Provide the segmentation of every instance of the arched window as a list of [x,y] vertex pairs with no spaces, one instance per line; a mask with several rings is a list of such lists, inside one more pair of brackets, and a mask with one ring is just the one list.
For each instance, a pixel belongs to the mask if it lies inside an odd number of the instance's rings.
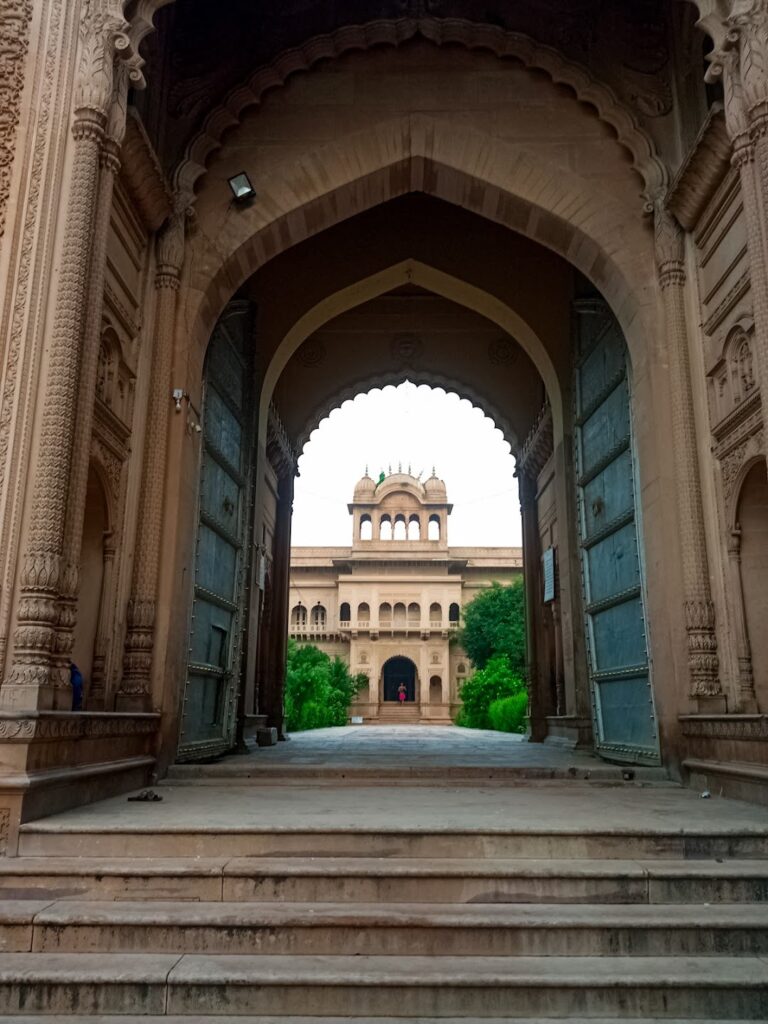
[[408,524],[408,540],[415,541],[420,540],[421,526],[418,515],[412,514],[409,519]]
[[466,672],[466,668],[464,663],[459,663],[458,667],[457,668],[457,673],[459,674],[463,674]]
[[357,612],[357,619],[359,624],[368,624],[370,620],[370,608],[368,603],[363,602],[358,605]]
[[379,621],[381,625],[391,625],[392,621],[392,607],[390,603],[384,601],[379,608]]
[[372,540],[373,532],[372,521],[370,515],[366,514],[361,517],[360,524],[360,529],[359,536],[360,540]]
[[339,617],[341,622],[349,622],[351,618],[351,611],[349,603],[343,601],[340,606]]
[[393,620],[395,624],[405,624],[406,620],[406,607],[404,603],[399,602],[394,605],[393,614]]
[[381,517],[380,521],[379,540],[386,541],[392,540],[392,522],[390,516],[385,514]]
[[326,609],[319,603],[312,608],[310,621],[313,626],[326,626]]
[[307,608],[300,603],[292,609],[291,616],[291,625],[301,627],[305,626],[307,622]]
[[440,541],[440,520],[438,515],[434,514],[430,516],[428,523],[428,540],[433,541]]
[[430,704],[438,704],[442,702],[442,682],[441,677],[437,675],[430,676],[429,697]]
[[393,539],[400,541],[407,539],[406,521],[404,515],[399,514],[395,516],[394,526]]
[[442,608],[441,604],[435,602],[430,605],[429,613],[430,623],[439,625],[442,621]]
[[460,617],[460,606],[456,603],[451,603],[449,610],[449,622],[458,624]]
[[408,625],[418,625],[420,621],[420,606],[417,602],[412,602],[408,605],[407,612]]

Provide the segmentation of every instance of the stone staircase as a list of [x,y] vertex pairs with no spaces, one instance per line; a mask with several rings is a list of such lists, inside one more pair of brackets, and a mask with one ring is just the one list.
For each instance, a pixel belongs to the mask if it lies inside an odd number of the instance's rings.
[[421,709],[419,704],[412,702],[406,702],[402,704],[391,702],[385,702],[380,705],[376,724],[381,725],[413,725],[421,722]]
[[226,830],[46,828],[23,825],[18,856],[0,861],[0,1020],[121,1021],[157,1018],[195,1024],[358,1021],[533,1021],[768,1020],[768,831],[603,829],[583,832],[565,826],[540,832],[501,826],[491,831],[237,828]]

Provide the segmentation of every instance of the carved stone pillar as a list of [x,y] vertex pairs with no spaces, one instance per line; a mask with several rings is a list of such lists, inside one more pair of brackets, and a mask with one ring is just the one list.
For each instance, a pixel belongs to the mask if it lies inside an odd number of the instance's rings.
[[104,710],[106,706],[106,662],[110,647],[111,634],[114,625],[111,613],[115,554],[116,550],[114,533],[109,532],[104,535],[103,562],[103,570],[98,622],[95,642],[90,684],[86,693],[85,706],[88,711]]
[[689,685],[689,694],[709,710],[726,710],[720,682],[714,607],[711,596],[702,499],[696,444],[696,433],[685,308],[685,272],[683,231],[659,198],[655,206],[655,234],[657,271],[664,304],[667,350],[669,361],[672,401],[672,444],[675,468],[676,497],[679,517],[683,576],[685,625],[687,636]]
[[168,424],[171,407],[171,372],[179,279],[184,252],[186,205],[180,202],[158,239],[155,283],[157,300],[139,510],[131,595],[128,607],[128,628],[125,645],[122,679],[116,699],[116,710],[148,711],[151,704],[151,686],[159,563],[161,554],[164,492],[167,462]]
[[739,675],[739,712],[744,713],[753,713],[758,710],[753,678],[752,658],[744,605],[741,565],[741,531],[738,525],[730,532],[728,540],[728,550],[731,591],[734,601],[734,620],[736,628],[737,652]]
[[117,31],[122,24],[99,14],[83,18],[81,46],[81,61],[73,127],[74,149],[56,305],[51,334],[34,482],[29,532],[20,575],[20,596],[10,673],[0,693],[0,703],[7,708],[71,708],[67,661],[70,651],[61,649],[59,637],[62,632],[70,643],[74,620],[71,601],[77,590],[77,567],[68,562],[65,548],[66,520],[75,428],[79,413],[81,348],[86,329],[94,217],[96,208],[99,164],[113,85],[113,62],[116,51],[129,52],[128,40]]
[[90,459],[100,344],[107,248],[111,215],[114,184],[120,169],[119,152],[125,129],[128,69],[120,65],[116,70],[114,91],[105,135],[100,152],[100,172],[91,242],[91,255],[86,322],[82,344],[77,405],[78,413],[74,427],[72,466],[68,495],[65,540],[65,557],[67,564],[76,568],[76,589],[62,597],[59,610],[60,627],[57,643],[62,672],[67,670],[72,646],[72,633],[76,621],[79,586],[79,568]]
[[539,547],[540,549],[536,497],[536,481],[525,472],[517,471],[522,522],[524,583],[527,673],[529,690],[530,739],[539,743],[546,735],[546,708],[541,690],[538,661],[536,626],[540,598],[538,581]]

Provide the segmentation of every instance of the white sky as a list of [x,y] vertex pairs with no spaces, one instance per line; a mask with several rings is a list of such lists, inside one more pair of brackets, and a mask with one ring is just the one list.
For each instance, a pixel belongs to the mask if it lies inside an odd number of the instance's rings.
[[312,434],[299,461],[299,474],[295,488],[292,543],[298,546],[332,545],[342,546],[351,544],[351,518],[345,505],[352,499],[353,488],[368,466],[370,475],[377,480],[380,470],[397,472],[399,465],[426,480],[434,466],[438,477],[445,481],[449,500],[455,505],[449,518],[448,535],[449,545],[522,545],[521,524],[514,461],[501,432],[483,412],[455,394],[407,382],[359,395],[332,412]]

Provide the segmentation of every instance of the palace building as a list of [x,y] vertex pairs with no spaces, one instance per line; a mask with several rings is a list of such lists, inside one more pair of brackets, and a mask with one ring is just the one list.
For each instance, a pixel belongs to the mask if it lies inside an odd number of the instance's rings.
[[[292,547],[291,555],[289,636],[300,642],[309,642],[347,662],[352,672],[366,675],[370,681],[350,710],[352,717],[367,723],[415,722],[449,724],[458,708],[458,689],[472,666],[457,640],[462,606],[495,580],[505,585],[522,576],[522,548],[452,547],[448,545],[448,520],[451,510],[444,483],[433,474],[423,483],[408,473],[392,473],[376,482],[367,473],[356,485],[348,508],[352,519],[352,547]],[[405,686],[405,701],[401,704],[398,693]]]

